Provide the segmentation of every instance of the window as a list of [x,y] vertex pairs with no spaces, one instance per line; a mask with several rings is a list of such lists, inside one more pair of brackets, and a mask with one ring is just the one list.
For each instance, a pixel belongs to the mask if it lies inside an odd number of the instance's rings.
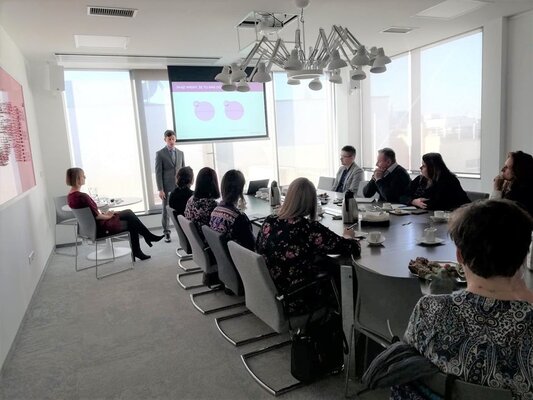
[[428,152],[440,152],[450,169],[457,173],[479,176],[480,172],[482,39],[482,32],[478,31],[418,49],[394,58],[386,73],[370,76],[370,106],[363,114],[363,141],[365,150],[364,167],[373,168],[377,150],[385,146],[393,148],[397,154],[398,162],[408,169],[417,170],[420,164],[422,155]]
[[[85,190],[96,188],[100,197],[135,197],[144,198],[140,159],[129,71],[65,71],[65,90],[68,121],[71,143],[71,152],[73,165],[83,168],[87,177]],[[129,207],[135,211],[144,210],[146,206],[144,201]]]

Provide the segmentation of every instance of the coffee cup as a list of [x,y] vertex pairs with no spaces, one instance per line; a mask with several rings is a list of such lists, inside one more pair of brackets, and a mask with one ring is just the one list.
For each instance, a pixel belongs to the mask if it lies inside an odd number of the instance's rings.
[[368,242],[373,243],[377,243],[381,241],[381,232],[379,231],[373,231],[368,233]]
[[437,210],[439,211],[434,211],[434,217],[441,219],[445,218],[445,211]]
[[388,202],[384,202],[382,205],[382,209],[385,210],[392,210],[392,204]]
[[430,243],[435,242],[436,236],[435,237],[436,229],[437,228],[427,228],[425,229],[424,230],[424,238],[425,242],[429,242]]

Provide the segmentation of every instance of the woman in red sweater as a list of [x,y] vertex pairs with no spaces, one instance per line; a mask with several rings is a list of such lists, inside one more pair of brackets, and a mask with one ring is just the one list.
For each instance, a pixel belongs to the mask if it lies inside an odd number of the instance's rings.
[[100,236],[122,232],[126,230],[130,232],[132,252],[134,256],[141,260],[149,259],[151,256],[144,254],[141,250],[139,242],[139,235],[143,236],[147,244],[151,247],[153,242],[159,242],[164,236],[153,235],[130,209],[118,212],[108,211],[101,213],[93,199],[88,195],[80,191],[81,186],[85,184],[85,176],[84,171],[80,168],[69,168],[66,172],[66,184],[71,186],[67,199],[68,206],[74,209],[89,207],[96,221],[97,227],[97,236]]

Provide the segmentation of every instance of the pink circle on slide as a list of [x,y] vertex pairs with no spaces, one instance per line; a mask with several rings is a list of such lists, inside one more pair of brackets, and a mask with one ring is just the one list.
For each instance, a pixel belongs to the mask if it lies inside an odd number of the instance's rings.
[[195,102],[194,103],[194,108],[195,114],[198,119],[203,121],[207,121],[211,120],[214,116],[215,112],[214,106],[209,102],[203,101],[197,101]]
[[236,101],[225,101],[224,106],[225,113],[226,115],[229,119],[236,120],[241,119],[244,113],[244,109],[241,103]]

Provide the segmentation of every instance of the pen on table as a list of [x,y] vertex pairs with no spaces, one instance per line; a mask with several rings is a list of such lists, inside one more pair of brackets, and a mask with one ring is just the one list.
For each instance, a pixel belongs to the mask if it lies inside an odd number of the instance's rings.
[[350,230],[356,228],[358,225],[358,223],[356,223],[346,228]]
[[411,224],[411,221],[405,223],[403,223],[402,226],[405,226]]

